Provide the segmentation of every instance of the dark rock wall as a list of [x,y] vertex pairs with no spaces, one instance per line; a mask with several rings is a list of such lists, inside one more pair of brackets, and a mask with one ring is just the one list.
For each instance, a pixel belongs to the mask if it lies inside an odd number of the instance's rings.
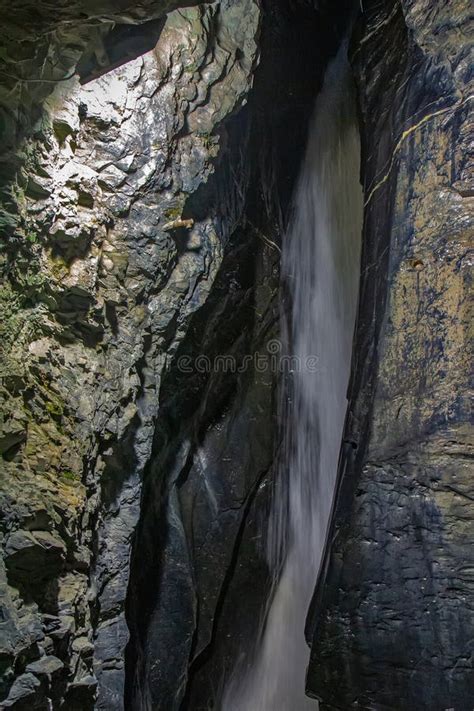
[[359,90],[363,145],[363,175],[366,202],[359,315],[356,330],[349,410],[341,459],[339,488],[325,563],[308,622],[308,635],[312,648],[307,684],[309,692],[324,701],[323,708],[402,709],[471,709],[474,685],[472,664],[473,614],[473,519],[472,440],[469,435],[469,240],[472,235],[472,188],[468,182],[471,156],[468,143],[469,75],[468,3],[414,0],[391,2],[365,2],[353,37],[352,58]]
[[[161,413],[155,438],[155,458],[146,479],[140,525],[137,532],[131,579],[131,597],[128,616],[132,633],[128,660],[131,679],[129,702],[131,708],[177,709],[185,692],[189,666],[209,652],[220,607],[237,564],[240,536],[255,499],[266,484],[272,462],[274,421],[273,376],[271,372],[257,373],[252,366],[247,373],[213,373],[202,383],[196,374],[180,374],[172,370],[161,390]],[[259,349],[265,357],[265,343],[275,329],[274,296],[277,283],[276,255],[269,248],[259,257],[259,246],[240,243],[237,253],[225,260],[207,308],[211,312],[203,323],[201,313],[187,336],[198,339],[211,359],[220,354],[233,357],[241,369],[244,356]],[[200,353],[191,344],[190,354]]]

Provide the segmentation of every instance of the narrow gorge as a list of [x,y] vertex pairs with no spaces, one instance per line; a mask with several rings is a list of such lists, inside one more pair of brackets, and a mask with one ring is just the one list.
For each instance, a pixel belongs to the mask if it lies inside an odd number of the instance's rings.
[[0,2],[3,35],[0,47],[0,456],[0,709],[87,711],[348,711],[470,711],[474,706],[474,488],[470,394],[472,339],[470,303],[473,223],[471,115],[472,17],[468,0],[218,0],[212,3],[172,0],[73,0]]

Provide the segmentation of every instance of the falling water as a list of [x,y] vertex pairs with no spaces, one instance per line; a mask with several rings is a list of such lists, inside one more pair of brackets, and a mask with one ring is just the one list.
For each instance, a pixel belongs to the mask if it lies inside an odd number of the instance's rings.
[[[281,414],[284,419],[284,449],[282,473],[286,486],[280,487],[269,525],[270,558],[276,572],[279,544],[284,540],[285,562],[276,582],[257,657],[251,668],[233,678],[226,688],[221,711],[317,711],[317,703],[305,696],[305,675],[309,653],[304,637],[305,618],[320,564],[334,492],[338,457],[347,402],[346,398],[357,297],[362,209],[362,193],[359,181],[360,148],[351,75],[346,57],[347,47],[343,45],[327,71],[323,88],[317,99],[306,154],[295,197],[294,216],[283,245],[282,277],[291,302],[288,332],[288,347],[291,354],[298,357],[292,378],[291,395]],[[313,356],[317,356],[317,372],[313,367]]]

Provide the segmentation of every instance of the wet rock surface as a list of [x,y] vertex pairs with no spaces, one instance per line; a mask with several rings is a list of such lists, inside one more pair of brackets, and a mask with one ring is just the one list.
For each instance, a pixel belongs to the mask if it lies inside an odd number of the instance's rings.
[[469,81],[467,4],[415,1],[365,3],[354,35],[352,59],[358,81],[363,131],[363,168],[366,204],[360,311],[356,330],[352,382],[335,515],[321,581],[314,598],[307,632],[312,648],[307,690],[322,700],[324,709],[468,709],[472,706],[473,568],[472,546],[473,522],[472,441],[469,434],[468,382],[470,370],[467,345],[470,236],[472,232],[472,201],[468,180],[469,150],[467,140]]

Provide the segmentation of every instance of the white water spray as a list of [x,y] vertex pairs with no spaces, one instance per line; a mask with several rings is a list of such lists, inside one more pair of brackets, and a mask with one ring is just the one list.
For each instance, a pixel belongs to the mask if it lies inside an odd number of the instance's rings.
[[[286,550],[283,568],[277,581],[254,666],[232,678],[225,691],[221,711],[316,711],[318,703],[305,696],[305,676],[309,653],[304,637],[305,619],[319,568],[334,494],[338,457],[347,402],[346,398],[357,297],[362,221],[362,191],[359,181],[360,145],[350,71],[346,57],[347,48],[343,44],[337,57],[328,67],[323,88],[317,100],[304,162],[295,198],[294,217],[283,243],[282,277],[290,294],[292,306],[288,338],[289,353],[298,357],[300,365],[293,374],[291,403],[283,408],[284,442],[282,473],[285,482],[275,503],[269,524],[269,540],[273,566],[277,569],[277,552],[283,543]],[[310,356],[317,356],[318,368],[316,373],[304,366]]]

